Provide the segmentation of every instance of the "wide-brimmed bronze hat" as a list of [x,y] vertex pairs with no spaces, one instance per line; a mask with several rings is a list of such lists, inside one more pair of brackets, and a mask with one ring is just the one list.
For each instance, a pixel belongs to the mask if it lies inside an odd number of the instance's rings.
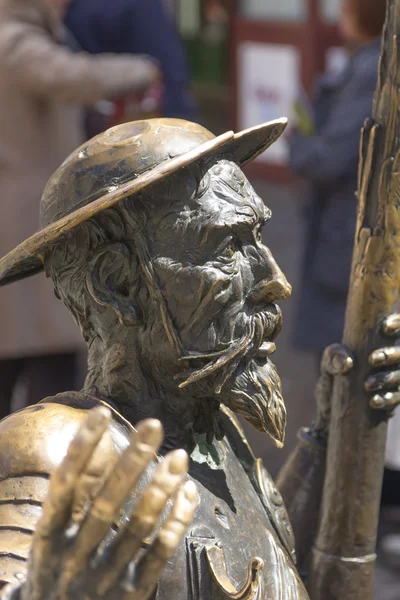
[[236,133],[230,131],[217,137],[200,125],[182,120],[162,118],[137,121],[116,126],[95,137],[73,152],[53,174],[47,184],[40,203],[40,230],[0,260],[0,286],[25,278],[43,270],[43,258],[46,247],[73,228],[123,199],[159,182],[169,175],[195,162],[215,157],[227,158],[242,166],[259,155],[278,139],[288,123],[285,119],[276,120]]

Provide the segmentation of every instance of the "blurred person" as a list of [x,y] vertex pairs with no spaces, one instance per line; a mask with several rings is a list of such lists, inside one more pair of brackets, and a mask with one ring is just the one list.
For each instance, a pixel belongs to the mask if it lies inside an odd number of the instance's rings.
[[[51,173],[82,141],[81,120],[81,106],[93,104],[102,98],[116,97],[137,89],[143,89],[159,79],[159,70],[154,61],[146,57],[118,56],[92,56],[82,53],[75,54],[62,46],[61,18],[69,0],[0,0],[0,197],[2,212],[0,230],[0,256],[37,230],[37,212],[42,191]],[[9,413],[12,396],[16,389],[25,389],[25,403],[30,404],[45,396],[53,394],[63,389],[74,388],[75,358],[82,342],[54,297],[52,287],[39,280],[32,279],[5,290],[0,298],[0,419]]]
[[198,116],[196,104],[189,91],[189,72],[184,48],[178,32],[162,0],[87,0],[72,0],[66,14],[65,23],[83,50],[93,54],[107,52],[139,54],[147,54],[158,60],[162,71],[164,88],[160,109],[163,116],[198,121]]
[[377,82],[380,41],[386,11],[385,0],[343,0],[341,10],[340,27],[349,55],[349,59],[345,68],[337,74],[326,73],[319,81],[313,109],[313,122],[311,128],[309,118],[304,119],[299,131],[294,134],[290,142],[290,167],[311,185],[312,195],[308,211],[308,226],[299,307],[294,339],[295,345],[300,349],[314,353],[318,362],[323,348],[334,340],[340,340],[342,336],[356,221],[357,201],[356,196],[360,133],[364,120],[371,115],[373,97]]
[[[296,110],[300,117],[300,130],[290,140],[290,164],[293,170],[311,184],[312,196],[308,212],[308,225],[299,308],[294,341],[299,349],[313,352],[319,362],[322,348],[333,341],[342,339],[346,303],[356,223],[357,203],[356,196],[360,133],[364,120],[371,115],[373,97],[377,82],[381,37],[386,8],[386,0],[344,0],[342,4],[340,27],[349,55],[349,60],[345,69],[339,73],[325,75],[320,79],[313,109],[313,123],[310,119],[310,111],[305,102]],[[398,412],[389,425],[387,457],[382,494],[382,505],[400,506],[400,417]],[[400,536],[390,536],[391,548],[396,547],[400,566]]]

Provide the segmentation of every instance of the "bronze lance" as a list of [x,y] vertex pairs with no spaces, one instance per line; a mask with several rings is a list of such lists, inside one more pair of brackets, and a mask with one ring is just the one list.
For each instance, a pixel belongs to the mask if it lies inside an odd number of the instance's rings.
[[334,381],[325,478],[318,533],[315,540],[309,582],[311,600],[367,600],[372,598],[376,540],[387,431],[388,407],[398,404],[398,393],[370,396],[364,383],[368,374],[368,362],[378,364],[380,356],[369,356],[374,348],[387,345],[387,335],[398,333],[400,325],[398,318],[386,319],[396,311],[400,289],[400,116],[399,109],[400,87],[400,0],[388,0],[387,15],[383,38],[378,83],[373,104],[372,118],[365,123],[361,136],[358,193],[358,216],[343,341],[354,357],[354,367],[347,375],[336,375]]

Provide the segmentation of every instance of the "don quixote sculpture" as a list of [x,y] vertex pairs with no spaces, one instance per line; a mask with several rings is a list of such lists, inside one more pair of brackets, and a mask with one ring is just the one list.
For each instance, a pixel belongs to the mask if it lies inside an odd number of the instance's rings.
[[260,235],[271,215],[240,169],[268,147],[284,132],[284,118],[235,134],[231,132],[216,137],[199,125],[178,120],[157,119],[120,125],[84,144],[52,175],[41,200],[41,230],[0,261],[0,286],[45,270],[57,294],[79,326],[88,345],[88,374],[83,391],[60,394],[9,416],[0,425],[0,597],[21,600],[308,600],[370,600],[387,418],[398,403],[400,352],[392,343],[400,333],[400,317],[395,314],[399,282],[398,43],[400,1],[389,1],[379,84],[372,116],[362,134],[359,197],[359,215],[344,341],[325,350],[317,393],[317,415],[314,425],[300,431],[298,445],[275,485],[261,462],[255,458],[234,414],[239,414],[281,446],[284,440],[286,413],[279,378],[271,359],[282,321],[277,303],[290,295],[291,288]]

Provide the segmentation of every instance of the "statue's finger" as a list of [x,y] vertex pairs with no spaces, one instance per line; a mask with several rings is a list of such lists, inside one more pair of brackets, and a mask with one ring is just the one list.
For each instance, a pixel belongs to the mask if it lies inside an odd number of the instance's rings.
[[163,525],[155,541],[146,553],[137,566],[132,587],[132,592],[128,590],[124,597],[124,600],[148,600],[164,568],[166,563],[174,554],[187,528],[192,521],[195,510],[198,504],[198,495],[195,484],[188,480],[179,491],[170,514]]
[[42,516],[38,523],[36,530],[36,536],[48,537],[54,529],[58,528],[68,520],[71,512],[75,488],[80,477],[106,430],[111,419],[111,413],[106,407],[96,407],[89,412],[87,418],[70,444],[65,458],[51,476],[48,494],[42,506]]
[[379,372],[369,376],[366,381],[364,387],[367,392],[372,392],[384,390],[388,390],[389,391],[400,386],[400,370],[394,370],[396,371]]
[[149,464],[154,459],[163,439],[163,429],[161,423],[154,419],[148,419],[138,424],[137,431],[132,434],[130,446],[124,451],[103,487],[93,501],[77,534],[68,559],[64,562],[63,577],[61,584],[61,589],[67,589],[77,573],[81,571],[87,563],[92,553],[109,532],[112,525],[119,521],[120,511],[140,478]]
[[386,318],[382,326],[382,333],[390,337],[396,337],[400,336],[400,313],[396,313]]
[[370,354],[369,359],[369,363],[371,366],[380,367],[391,366],[400,363],[400,346],[394,346],[392,347],[387,347],[376,350]]
[[75,527],[80,525],[83,521],[94,499],[98,494],[104,485],[114,468],[119,456],[115,449],[112,435],[110,430],[106,430],[80,477],[75,488],[71,519]]
[[370,402],[370,407],[376,410],[391,410],[400,404],[400,392],[389,392],[381,396],[378,394],[374,395]]
[[330,375],[345,375],[353,368],[354,360],[349,350],[341,344],[336,343],[329,346],[324,350],[321,361],[321,373],[327,372]]
[[183,450],[176,450],[167,455],[165,459],[157,468],[150,483],[145,490],[131,514],[127,524],[114,545],[107,554],[106,569],[103,575],[100,573],[97,591],[99,596],[106,596],[108,591],[112,589],[117,583],[128,564],[133,560],[143,545],[145,539],[152,535],[157,524],[171,497],[175,496],[188,469],[188,454]]

